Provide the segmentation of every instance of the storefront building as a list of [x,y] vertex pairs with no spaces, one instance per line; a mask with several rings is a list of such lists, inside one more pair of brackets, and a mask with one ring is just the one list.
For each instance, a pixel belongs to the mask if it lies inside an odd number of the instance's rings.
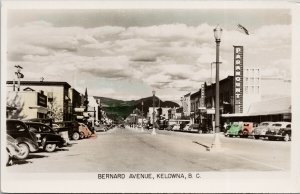
[[[49,111],[49,117],[53,118],[55,122],[56,121],[67,121],[72,120],[73,116],[72,107],[73,107],[69,90],[70,90],[71,86],[66,82],[38,81],[21,81],[20,84],[20,92],[23,91],[44,91],[44,95],[46,95],[48,100],[47,107]],[[7,91],[13,91],[14,84],[13,81],[7,81]],[[78,98],[76,97],[75,96],[77,96],[74,91],[74,98],[74,99]],[[76,99],[72,102],[77,101]]]
[[8,91],[7,94],[7,107],[10,107],[7,111],[7,118],[16,119],[29,119],[40,118],[42,119],[47,117],[48,112],[48,108],[47,106],[48,102],[47,97],[44,93],[43,91],[38,91],[40,92],[29,90],[25,91]]

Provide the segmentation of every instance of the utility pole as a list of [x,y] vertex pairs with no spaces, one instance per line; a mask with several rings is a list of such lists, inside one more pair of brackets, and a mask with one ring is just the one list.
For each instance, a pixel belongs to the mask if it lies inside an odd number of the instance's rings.
[[13,66],[17,68],[17,71],[14,73],[17,75],[18,81],[18,91],[20,91],[20,79],[23,78],[24,78],[24,76],[21,72],[21,68],[22,69],[24,68],[19,65],[18,65]]

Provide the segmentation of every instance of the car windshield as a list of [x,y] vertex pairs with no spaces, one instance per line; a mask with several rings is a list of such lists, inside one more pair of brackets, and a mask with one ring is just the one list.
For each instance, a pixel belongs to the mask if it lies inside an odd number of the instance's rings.
[[42,133],[43,132],[52,132],[51,128],[47,126],[44,126],[44,125],[40,127]]
[[262,123],[261,126],[268,126],[270,124],[268,123]]
[[280,127],[283,125],[279,123],[276,124],[271,125],[273,126]]

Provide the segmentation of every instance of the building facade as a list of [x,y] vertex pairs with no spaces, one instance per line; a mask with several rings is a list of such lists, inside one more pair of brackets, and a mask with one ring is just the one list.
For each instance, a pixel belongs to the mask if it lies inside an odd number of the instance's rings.
[[[51,117],[56,121],[67,121],[72,120],[73,116],[73,111],[72,107],[73,107],[72,103],[69,90],[71,87],[67,82],[37,81],[21,81],[20,84],[20,91],[29,91],[27,90],[36,91],[44,91],[44,93],[47,97],[48,100],[47,107],[49,111],[50,117]],[[13,91],[13,85],[14,85],[13,81],[7,81],[7,91]],[[74,100],[74,102],[76,98],[75,96]]]
[[10,107],[11,110],[7,109],[8,110],[7,114],[7,118],[16,119],[27,119],[40,118],[42,119],[47,117],[48,111],[47,105],[48,101],[46,96],[43,91],[38,91],[40,92],[29,90],[27,91],[9,91],[8,90],[6,99],[7,101],[7,107]]
[[183,110],[183,114],[185,117],[189,117],[191,113],[191,93],[189,93],[185,95],[181,98]]

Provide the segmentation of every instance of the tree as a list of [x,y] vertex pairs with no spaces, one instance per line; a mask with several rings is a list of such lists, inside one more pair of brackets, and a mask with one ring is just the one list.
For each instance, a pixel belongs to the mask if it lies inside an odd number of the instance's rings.
[[14,93],[16,94],[11,100],[8,95],[7,99],[6,106],[12,110],[7,109],[7,118],[10,119],[19,119],[21,120],[27,117],[27,115],[25,115],[23,111],[24,109],[24,102],[21,102],[21,98],[19,94],[18,93]]
[[54,97],[52,102],[50,103],[48,103],[48,110],[50,110],[48,114],[48,117],[52,118],[54,122],[57,121],[62,121],[63,119],[63,109],[61,105],[57,104],[57,102],[56,97]]

